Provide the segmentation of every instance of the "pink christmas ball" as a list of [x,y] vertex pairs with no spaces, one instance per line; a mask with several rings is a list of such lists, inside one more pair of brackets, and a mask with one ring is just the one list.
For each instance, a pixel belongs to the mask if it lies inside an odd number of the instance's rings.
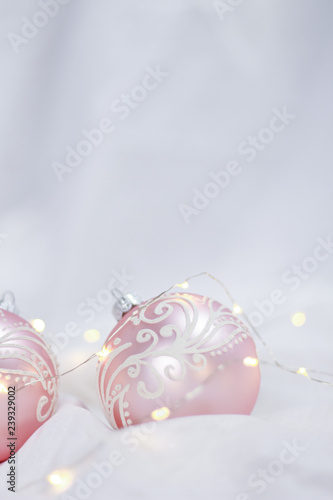
[[[26,320],[6,310],[0,309],[0,448],[0,461],[8,460],[11,451],[16,453],[29,437],[54,413],[57,399],[58,387],[57,377],[42,381],[36,381],[57,375],[57,368],[54,357],[43,339]],[[22,387],[30,382],[30,386]],[[7,443],[15,443],[10,447]]]
[[255,346],[247,326],[225,306],[212,299],[195,294],[181,293],[169,293],[134,308],[126,314],[111,332],[104,345],[97,367],[97,380],[99,396],[107,418],[113,428],[119,428],[152,420],[204,414],[250,414],[257,399],[260,383],[260,374]]

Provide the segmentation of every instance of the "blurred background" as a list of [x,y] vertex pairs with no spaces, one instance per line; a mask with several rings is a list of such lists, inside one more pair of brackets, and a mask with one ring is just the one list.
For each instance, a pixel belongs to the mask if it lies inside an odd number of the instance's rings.
[[[192,274],[207,270],[224,282],[253,321],[282,362],[332,371],[332,300],[333,296],[332,157],[332,3],[328,0],[248,0],[243,2],[196,0],[141,1],[79,0],[2,1],[1,6],[1,128],[1,154],[0,291],[13,290],[21,314],[28,319],[41,318],[45,323],[44,336],[52,343],[63,371],[70,368],[101,348],[116,321],[112,315],[112,287],[137,292],[148,299]],[[255,413],[264,416],[292,403],[299,393],[297,404],[306,404],[309,393],[314,398],[331,398],[325,388],[263,366],[263,384]],[[62,379],[62,391],[75,395],[98,412],[93,362]],[[214,282],[201,278],[191,284],[191,290],[232,305]],[[280,289],[280,304],[273,304],[270,294]],[[298,311],[305,315],[295,320]],[[290,384],[287,393],[281,388]]]

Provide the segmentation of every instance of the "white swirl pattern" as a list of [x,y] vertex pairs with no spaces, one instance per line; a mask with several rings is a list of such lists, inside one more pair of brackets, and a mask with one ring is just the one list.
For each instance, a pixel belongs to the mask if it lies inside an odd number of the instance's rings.
[[[27,390],[38,381],[42,385],[44,392],[37,403],[36,414],[37,421],[41,423],[46,420],[54,413],[57,399],[58,382],[56,377],[48,380],[44,380],[57,374],[57,368],[54,355],[43,340],[39,337],[36,331],[32,328],[28,322],[23,321],[19,321],[12,326],[7,325],[6,312],[0,309],[0,321],[2,324],[0,330],[0,367],[1,365],[0,377],[8,381],[10,380],[23,385],[28,382],[32,384],[23,390]],[[2,360],[18,360],[25,369],[7,368],[4,367]],[[41,355],[38,350],[45,353],[45,355]]]

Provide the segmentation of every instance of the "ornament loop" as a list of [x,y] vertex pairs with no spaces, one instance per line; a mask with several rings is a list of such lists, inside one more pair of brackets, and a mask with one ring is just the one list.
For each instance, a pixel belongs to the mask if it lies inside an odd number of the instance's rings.
[[2,297],[0,301],[0,308],[7,311],[14,313],[18,313],[18,310],[16,306],[14,293],[10,290],[8,290],[4,292]]

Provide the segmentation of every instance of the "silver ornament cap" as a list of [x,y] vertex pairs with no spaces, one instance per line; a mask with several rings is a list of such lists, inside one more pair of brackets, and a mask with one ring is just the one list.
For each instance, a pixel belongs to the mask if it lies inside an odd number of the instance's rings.
[[112,292],[113,295],[117,300],[112,309],[113,314],[118,321],[122,318],[123,315],[129,311],[134,307],[142,303],[142,298],[135,292],[123,293],[118,289],[114,289]]

